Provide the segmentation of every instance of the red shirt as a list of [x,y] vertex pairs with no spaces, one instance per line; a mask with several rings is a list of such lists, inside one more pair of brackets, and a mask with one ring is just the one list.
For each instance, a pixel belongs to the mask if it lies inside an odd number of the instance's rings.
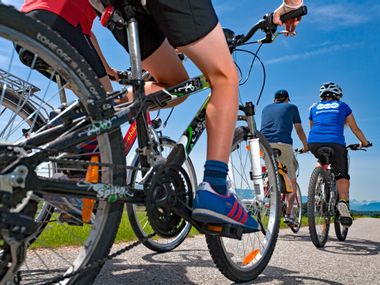
[[91,34],[92,25],[96,15],[95,11],[91,5],[88,0],[25,0],[25,1],[21,9],[21,11],[26,13],[35,10],[46,10],[58,15],[75,27],[80,24],[84,34],[89,35]]

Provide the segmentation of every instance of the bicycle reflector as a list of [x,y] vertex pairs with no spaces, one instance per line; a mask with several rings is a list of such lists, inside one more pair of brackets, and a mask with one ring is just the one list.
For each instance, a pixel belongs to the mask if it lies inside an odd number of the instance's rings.
[[253,261],[260,253],[260,249],[256,248],[245,256],[242,262],[243,265],[247,265]]
[[[93,183],[98,183],[99,181],[99,157],[98,155],[95,155],[91,156],[90,162],[94,164],[89,165],[87,171],[85,179],[86,182]],[[96,199],[91,199],[83,198],[82,201],[82,218],[83,222],[87,224],[91,222],[91,216],[94,208],[95,200]]]
[[100,21],[102,26],[107,27],[111,20],[115,11],[115,8],[112,6],[107,6],[103,12],[101,16]]

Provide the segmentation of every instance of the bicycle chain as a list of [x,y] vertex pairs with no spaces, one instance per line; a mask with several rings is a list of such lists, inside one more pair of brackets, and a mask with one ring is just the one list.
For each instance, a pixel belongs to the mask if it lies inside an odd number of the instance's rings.
[[69,274],[53,278],[47,282],[40,284],[41,285],[47,285],[56,284],[60,282],[60,281],[64,281],[65,279],[80,275],[89,271],[102,267],[106,261],[110,260],[134,248],[149,239],[155,236],[156,235],[155,233],[149,235],[141,240],[139,240],[119,250],[114,253],[109,255],[90,264],[76,271]]

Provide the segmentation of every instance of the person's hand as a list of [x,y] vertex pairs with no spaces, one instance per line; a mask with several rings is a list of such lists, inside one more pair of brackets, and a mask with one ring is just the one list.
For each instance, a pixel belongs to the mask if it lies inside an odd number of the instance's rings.
[[113,68],[110,67],[106,70],[107,74],[112,81],[119,81],[120,79],[119,77],[118,70],[117,70]]
[[309,150],[309,148],[307,144],[303,146],[302,151],[304,153],[308,152]]
[[364,142],[360,142],[359,144],[359,148],[365,147],[369,147],[372,146],[372,143],[368,142],[370,141],[366,141]]
[[[281,25],[285,25],[286,32],[286,36],[290,35],[293,36],[295,35],[295,30],[301,19],[301,17],[289,20],[284,23],[280,20],[280,16],[284,14],[293,10],[295,9],[288,8],[283,2],[274,12],[273,16],[273,20],[274,24]],[[289,6],[296,7],[297,7],[304,2],[303,1],[297,0],[293,1],[286,1],[286,2]]]

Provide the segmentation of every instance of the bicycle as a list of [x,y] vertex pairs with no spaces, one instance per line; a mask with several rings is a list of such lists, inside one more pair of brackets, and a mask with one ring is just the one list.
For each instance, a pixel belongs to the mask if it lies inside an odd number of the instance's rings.
[[[318,149],[318,154],[325,159],[325,164],[315,167],[311,175],[309,184],[307,208],[308,214],[309,231],[313,244],[318,248],[324,247],[327,241],[330,227],[331,218],[333,219],[336,236],[339,241],[343,241],[346,239],[348,232],[348,228],[340,224],[339,217],[339,213],[337,209],[337,204],[339,201],[339,195],[337,191],[335,176],[329,162],[330,157],[334,153],[334,149],[328,146],[323,146]],[[365,150],[358,144],[351,144],[346,146],[346,149],[353,150]],[[368,147],[372,146],[371,143]]]
[[[287,194],[289,194],[293,191],[291,183],[287,173],[287,167],[281,163],[278,159],[279,156],[281,156],[281,150],[276,148],[272,147],[275,158],[276,158],[280,181],[281,203],[281,207],[280,205],[282,217],[285,217],[287,210]],[[292,210],[292,214],[296,219],[294,223],[287,223],[288,227],[292,230],[293,233],[297,233],[302,225],[302,195],[298,183],[296,183],[297,188],[296,189],[296,196],[295,196]],[[296,168],[297,172],[297,178],[299,174],[298,162],[295,155]],[[294,151],[295,154],[302,154],[303,152],[302,150],[296,149]]]
[[[201,232],[205,233],[210,252],[219,269],[229,278],[236,281],[254,280],[264,269],[274,250],[278,232],[279,209],[278,180],[272,152],[264,137],[256,131],[253,104],[248,103],[238,109],[245,114],[238,117],[244,125],[237,128],[232,149],[232,156],[241,157],[242,151],[250,149],[245,155],[258,165],[266,166],[268,178],[264,193],[262,167],[240,164],[235,167],[245,166],[249,169],[243,173],[253,178],[246,181],[233,167],[229,177],[236,190],[249,190],[251,196],[246,199],[246,203],[250,202],[250,210],[262,226],[260,232],[245,234],[241,228],[233,226],[206,226],[191,220],[192,186],[188,175],[182,166],[205,127],[204,122],[206,101],[164,163],[157,161],[157,144],[147,122],[146,111],[163,107],[171,102],[209,87],[204,76],[194,78],[174,87],[145,97],[143,88],[138,43],[136,39],[137,25],[133,18],[133,10],[126,7],[125,11],[128,16],[125,24],[132,44],[130,49],[133,79],[128,82],[133,86],[135,101],[115,112],[112,101],[125,95],[125,89],[107,97],[90,67],[68,43],[46,26],[4,5],[0,5],[0,36],[8,42],[11,47],[16,43],[33,54],[29,71],[19,73],[28,82],[33,70],[46,63],[52,70],[44,95],[48,94],[53,75],[58,74],[63,80],[63,84],[54,95],[60,96],[68,86],[67,94],[80,99],[69,105],[52,120],[63,122],[49,128],[43,126],[35,130],[35,123],[40,114],[27,114],[27,121],[33,122],[24,134],[28,138],[13,142],[3,142],[0,146],[1,165],[0,184],[0,204],[2,249],[0,275],[2,283],[16,284],[28,277],[19,271],[25,262],[29,270],[41,271],[41,267],[26,262],[28,241],[38,229],[39,224],[35,217],[39,210],[33,201],[44,201],[44,195],[68,196],[96,200],[90,223],[81,229],[85,238],[79,241],[81,248],[74,251],[68,257],[60,256],[66,261],[64,265],[49,263],[42,266],[57,265],[53,270],[43,271],[41,278],[51,278],[56,271],[64,274],[53,281],[68,284],[90,284],[95,278],[111,248],[120,222],[123,203],[146,204],[150,225],[159,236],[171,237],[181,231],[183,219],[187,220]],[[44,164],[57,165],[61,168],[97,165],[100,173],[98,182],[81,182],[42,176],[35,169]],[[124,153],[120,128],[121,124],[133,121],[137,123],[138,152],[139,160],[138,166],[125,166]],[[247,35],[230,38],[230,49],[246,43],[258,30],[264,30],[266,37],[258,43],[271,43],[277,27],[272,22],[270,14],[253,27]],[[98,143],[95,153],[101,158],[99,163],[86,160],[71,160],[68,155],[76,146],[95,138]],[[139,184],[144,185],[144,193],[139,189],[124,186],[126,179],[126,169],[142,172]],[[304,7],[284,17],[297,17],[307,12]],[[33,89],[31,84],[20,89],[21,94],[30,95]],[[235,243],[241,238],[239,252],[228,243]],[[9,82],[0,89],[2,99],[7,89]],[[7,72],[9,73],[14,57],[12,52]],[[24,102],[16,108],[17,112],[29,103]],[[248,240],[252,242],[250,249],[243,248]],[[245,184],[250,184],[249,188],[237,188]],[[81,115],[73,119],[71,112]],[[248,143],[247,149],[241,146]],[[258,155],[261,149],[263,156]]]
[[[53,109],[34,93],[40,90],[34,86],[33,94],[25,98],[16,91],[23,85],[27,85],[28,83],[16,78],[11,74],[0,68],[0,83],[4,83],[12,79],[14,83],[6,90],[2,99],[2,105],[8,109],[11,114],[17,113],[20,118],[20,120],[16,127],[12,127],[13,134],[19,129],[19,134],[24,134],[27,129],[33,124],[33,120],[28,119],[36,113],[37,117],[34,127],[37,130],[49,124],[54,124],[54,120],[65,107],[63,103],[59,106],[59,111]],[[191,225],[186,222],[182,232],[170,239],[142,239],[152,233],[147,222],[147,218],[143,207],[132,204],[127,204],[126,208],[128,216],[132,229],[145,245],[152,250],[159,252],[165,252],[174,249],[182,243],[191,229]],[[65,222],[71,225],[82,225],[82,201],[76,206],[68,200],[63,201],[48,202],[42,209],[36,219],[44,226],[37,232],[42,232],[43,228],[49,223],[49,220],[54,212],[60,212],[66,216],[65,220],[60,219],[60,222]],[[166,157],[170,149],[174,147],[175,142],[162,134],[161,128],[162,122],[159,116],[150,121],[148,113],[149,125],[152,133],[155,133],[156,142],[159,147],[156,152]],[[123,137],[123,144],[125,157],[129,154],[136,140],[136,123],[133,122],[128,129]],[[55,172],[67,172],[67,177],[74,178],[74,171],[77,178],[84,178],[86,173],[86,168],[81,169],[66,169],[63,167],[56,167]],[[195,172],[193,165],[189,157],[184,165],[193,186],[195,188],[197,184]],[[129,171],[127,174],[127,185],[136,184],[136,173]],[[78,148],[78,150],[86,150],[89,154],[96,145],[95,141],[91,144],[85,144]],[[0,116],[1,120],[6,121],[11,121],[10,115],[4,112]],[[138,158],[136,153],[131,160],[131,165],[137,166],[138,162]],[[121,82],[129,77],[126,72],[120,73]],[[6,126],[0,135],[1,138],[7,138],[6,130]],[[44,104],[45,114],[41,114],[38,110]],[[16,110],[24,103],[26,104],[20,110]],[[62,100],[62,101],[67,103],[67,99]],[[24,120],[24,124],[20,123]]]

